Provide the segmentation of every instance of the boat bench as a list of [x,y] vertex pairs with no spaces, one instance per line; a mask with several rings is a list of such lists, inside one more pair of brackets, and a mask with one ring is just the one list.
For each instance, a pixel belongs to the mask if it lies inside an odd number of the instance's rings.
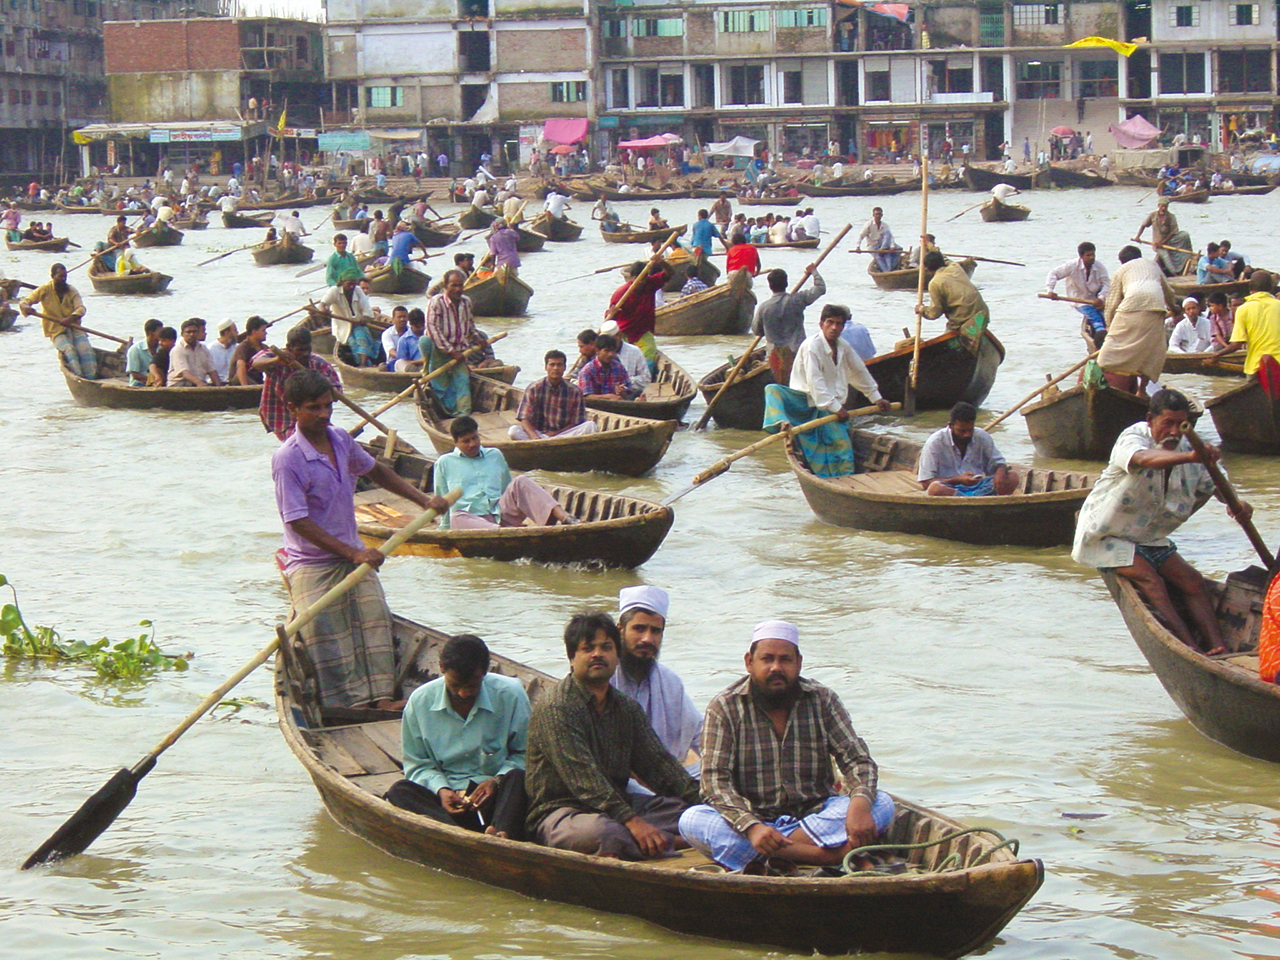
[[847,488],[864,492],[895,496],[914,495],[925,496],[924,492],[912,471],[902,470],[887,470],[878,472],[845,475],[829,479],[834,483]]
[[399,719],[339,727],[307,730],[307,737],[314,743],[318,757],[336,772],[369,793],[381,797],[394,783],[403,778],[403,763]]

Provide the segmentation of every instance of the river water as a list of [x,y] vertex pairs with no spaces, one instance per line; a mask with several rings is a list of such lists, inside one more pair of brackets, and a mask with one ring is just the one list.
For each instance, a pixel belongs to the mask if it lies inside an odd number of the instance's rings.
[[[124,638],[150,618],[166,651],[194,653],[190,670],[131,687],[102,686],[80,668],[7,663],[0,703],[0,863],[0,938],[6,960],[101,958],[396,957],[505,958],[747,958],[771,951],[686,938],[636,920],[531,900],[399,862],[337,828],[275,729],[269,673],[260,669],[236,690],[243,704],[203,720],[162,759],[118,822],[83,857],[24,874],[15,867],[118,767],[133,763],[270,636],[286,605],[271,556],[280,539],[268,467],[274,444],[251,411],[210,415],[77,409],[35,322],[2,335],[0,571],[17,585],[26,617],[80,639]],[[800,624],[807,674],[837,689],[879,763],[885,789],[1021,840],[1023,854],[1044,859],[1047,882],[989,952],[998,958],[1279,957],[1276,768],[1212,744],[1190,727],[1147,669],[1099,579],[1060,550],[994,549],[828,527],[812,517],[777,447],[681,500],[672,532],[652,561],[636,572],[557,569],[482,561],[399,558],[384,566],[384,587],[396,610],[451,632],[479,632],[499,651],[561,675],[563,622],[580,608],[612,609],[619,588],[642,581],[668,588],[673,600],[664,655],[701,705],[732,681],[753,622],[783,616]],[[981,263],[976,274],[1009,354],[986,406],[997,412],[1082,355],[1075,311],[1034,298],[1048,269],[1093,239],[1108,267],[1151,205],[1137,189],[1029,193],[1030,221],[984,225],[975,212],[944,222],[980,198],[964,191],[932,194],[929,221],[945,251],[1022,261],[1025,268]],[[214,225],[176,247],[141,251],[140,260],[175,276],[171,294],[155,298],[97,296],[78,270],[91,328],[137,337],[146,318],[276,316],[298,305],[314,278],[294,279],[297,268],[257,268],[245,252],[198,269],[194,263],[258,238]],[[527,256],[522,274],[536,289],[527,318],[481,324],[510,334],[498,354],[523,366],[521,385],[538,375],[546,348],[572,350],[575,332],[598,321],[617,274],[556,283],[644,250],[607,246],[589,230],[582,241]],[[873,201],[843,197],[816,203],[826,233],[852,221],[855,231],[823,267],[831,300],[847,303],[885,350],[913,320],[911,293],[879,293],[850,249]],[[715,430],[678,433],[664,461],[645,479],[576,475],[569,482],[660,498],[684,487],[697,471],[756,436]],[[1274,259],[1275,198],[1234,198],[1176,210],[1197,245],[1225,236],[1257,262]],[[1250,563],[1248,542],[1213,501],[1177,537],[1184,554],[1212,577]],[[1280,525],[1273,461],[1230,454],[1225,462],[1268,539]],[[697,379],[747,343],[740,339],[667,340],[662,347]],[[918,230],[919,194],[879,200],[901,242]],[[8,253],[0,273],[40,283],[55,257]],[[87,247],[107,231],[107,218],[55,217],[57,228]],[[1010,460],[1029,462],[1034,454],[1019,416],[996,439]],[[918,440],[946,421],[943,412],[901,423],[902,434]],[[386,416],[409,439],[428,448],[406,404]],[[809,252],[773,251],[764,260],[799,275]],[[1176,381],[1202,400],[1228,384],[1190,376]],[[672,223],[685,222],[705,200],[660,204]],[[642,221],[648,205],[633,203],[622,213]]]

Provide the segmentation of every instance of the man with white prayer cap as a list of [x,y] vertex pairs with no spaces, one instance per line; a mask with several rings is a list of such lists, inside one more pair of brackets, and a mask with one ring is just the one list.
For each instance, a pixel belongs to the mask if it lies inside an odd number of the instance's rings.
[[[767,620],[756,624],[744,659],[747,675],[716,696],[708,706],[702,741],[701,793],[705,803],[686,809],[679,821],[680,834],[694,847],[729,870],[754,872],[788,866],[780,863],[838,867],[850,851],[873,842],[890,827],[894,813],[893,799],[877,789],[878,770],[834,690],[799,675],[802,664],[797,626],[784,620]],[[836,793],[832,760],[840,768],[845,793]]]
[[[696,753],[702,728],[702,716],[685,690],[683,683],[673,670],[658,662],[669,608],[669,597],[666,591],[656,586],[640,585],[625,588],[620,592],[618,626],[622,636],[620,668],[611,679],[612,686],[639,702],[658,737],[676,760],[685,763],[691,752]],[[692,775],[698,775],[696,760],[685,765]]]

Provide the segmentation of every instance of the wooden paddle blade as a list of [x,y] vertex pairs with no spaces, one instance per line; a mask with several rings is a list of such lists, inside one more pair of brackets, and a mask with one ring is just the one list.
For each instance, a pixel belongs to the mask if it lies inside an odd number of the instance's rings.
[[149,756],[137,767],[120,769],[38,848],[22,865],[23,870],[48,862],[76,855],[82,852],[110,826],[135,796],[139,781],[154,767],[155,759]]
[[904,385],[904,392],[902,406],[902,412],[904,416],[911,417],[915,416],[916,412],[916,387],[909,376]]

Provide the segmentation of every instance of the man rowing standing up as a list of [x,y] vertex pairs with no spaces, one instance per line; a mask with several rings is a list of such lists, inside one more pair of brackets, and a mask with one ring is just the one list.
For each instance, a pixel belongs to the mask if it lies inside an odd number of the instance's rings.
[[[610,686],[619,662],[620,634],[612,619],[604,613],[574,615],[564,631],[565,646],[571,673],[543,694],[533,708],[529,731],[526,784],[529,796],[528,829],[536,841],[549,847],[632,861],[657,858],[673,849],[688,846],[677,833],[680,814],[698,799],[698,785],[669,753],[638,704]],[[627,792],[627,782],[633,776],[655,792],[647,796]]]
[[492,223],[487,240],[488,249],[496,269],[505,269],[509,276],[517,276],[521,262],[518,251],[519,234],[504,218],[498,218]]
[[[364,451],[346,432],[330,426],[334,395],[332,385],[318,370],[304,370],[287,377],[283,399],[297,428],[271,457],[278,509],[284,526],[285,571],[294,613],[308,607],[365,562],[378,569],[386,557],[379,551],[364,546],[357,532],[353,503],[357,477],[362,476],[426,509],[447,510],[444,498],[421,491]],[[394,708],[395,670],[391,615],[377,575],[371,573],[299,631],[300,642],[314,669],[319,706]]]
[[344,233],[338,233],[333,237],[334,251],[326,261],[326,283],[331,287],[337,286],[344,274],[353,270],[363,276],[359,262],[354,255],[348,252],[348,236]]
[[552,349],[544,355],[546,376],[530,385],[525,391],[517,410],[517,423],[510,427],[508,433],[512,440],[532,440],[584,435],[596,432],[597,427],[594,421],[587,418],[583,392],[563,378],[568,362],[562,351]]
[[[444,292],[429,300],[425,313],[425,336],[430,342],[429,355],[425,356],[428,371],[433,371],[454,360],[459,361],[446,373],[431,381],[432,389],[447,413],[454,416],[471,413],[470,368],[465,358],[465,351],[476,346],[486,347],[489,341],[475,328],[471,299],[462,293],[466,279],[458,269],[446,272]],[[424,342],[423,353],[428,353]]]
[[319,302],[319,306],[327,311],[332,331],[342,353],[342,347],[350,353],[352,366],[368,367],[376,364],[378,356],[378,345],[367,325],[372,318],[372,308],[367,296],[359,286],[363,276],[358,267],[348,267],[339,277],[339,284],[330,288]]
[[1246,376],[1256,379],[1264,356],[1271,356],[1280,361],[1280,302],[1274,295],[1275,277],[1267,271],[1255,270],[1250,279],[1250,294],[1236,311],[1229,342],[1218,354],[1232,352],[1244,348],[1246,352],[1243,369]]
[[217,372],[213,358],[203,343],[204,321],[197,318],[190,318],[182,323],[180,329],[181,341],[172,349],[166,387],[196,387],[221,386],[222,382]]
[[651,374],[656,374],[657,348],[654,332],[656,321],[656,299],[668,278],[668,273],[660,270],[652,270],[629,297],[627,292],[646,267],[645,261],[637,261],[622,269],[623,282],[612,294],[604,319],[617,321],[624,339],[639,348],[650,366]]
[[86,379],[96,379],[97,371],[96,354],[80,324],[87,310],[78,291],[67,282],[67,271],[64,264],[56,263],[49,270],[51,279],[26,295],[19,303],[19,309],[23,317],[31,315],[37,305],[42,318],[42,332],[52,343],[61,356],[63,362],[72,373]]
[[[1162,622],[1187,646],[1198,651],[1205,649],[1210,656],[1227,650],[1204,578],[1179,553],[1169,535],[1200,509],[1214,492],[1214,484],[1202,460],[1181,431],[1190,420],[1190,402],[1177,390],[1161,389],[1150,399],[1147,421],[1130,426],[1119,435],[1108,464],[1089,493],[1078,517],[1072,556],[1078,562],[1131,580]],[[1186,622],[1171,598],[1171,587],[1182,595],[1191,623]],[[1238,520],[1252,517],[1252,506],[1242,501]],[[1216,462],[1220,454],[1214,446],[1205,447],[1210,460]]]
[[851,313],[843,305],[825,304],[820,315],[819,332],[804,340],[797,354],[788,389],[772,383],[765,388],[764,429],[774,433],[785,423],[797,425],[834,413],[838,421],[795,435],[811,470],[820,477],[831,477],[852,474],[855,468],[853,447],[847,425],[849,413],[845,407],[851,385],[884,412],[891,408],[861,359],[840,335]]
[[757,337],[764,336],[769,349],[768,361],[776,384],[789,383],[797,352],[804,340],[804,310],[826,293],[825,283],[816,270],[816,264],[809,264],[804,272],[813,276],[813,285],[796,293],[787,292],[788,276],[784,270],[775,268],[766,275],[772,296],[757,305],[752,322],[752,331]]
[[1157,210],[1147,216],[1141,224],[1135,240],[1140,240],[1148,225],[1153,229],[1152,240],[1156,250],[1156,261],[1166,276],[1177,276],[1182,274],[1187,263],[1193,255],[1189,234],[1179,229],[1176,217],[1169,209],[1169,198],[1162,197],[1158,202]]
[[951,409],[948,425],[931,435],[922,448],[917,466],[917,479],[929,496],[968,496],[1011,495],[1017,491],[1019,475],[1009,468],[988,432],[975,426],[977,411],[971,403],[960,401]]
[[300,217],[299,211],[294,210],[288,216],[278,215],[273,222],[280,225],[281,233],[289,235],[296,240],[309,234]]
[[289,329],[284,350],[266,346],[253,357],[252,368],[263,374],[263,387],[259,409],[260,418],[266,430],[273,433],[283,442],[294,431],[295,419],[285,395],[285,384],[291,374],[300,368],[314,370],[324,377],[335,392],[341,390],[341,383],[335,370],[327,361],[312,352],[312,339],[310,330],[300,326]]
[[980,293],[960,264],[947,262],[941,252],[934,251],[925,255],[924,264],[926,271],[934,273],[928,284],[930,302],[929,306],[917,305],[916,313],[933,320],[945,313],[947,319],[946,330],[951,331],[961,331],[978,319],[989,324],[990,318],[989,308]]
[[740,269],[746,269],[753,278],[759,274],[761,267],[758,251],[754,245],[744,238],[730,246],[726,258],[726,275]]
[[732,205],[727,191],[722,191],[719,197],[712,205],[710,209],[710,215],[714,220],[721,236],[726,233],[733,218]]
[[1133,393],[1143,393],[1148,382],[1157,382],[1161,375],[1167,350],[1164,321],[1166,317],[1179,315],[1181,311],[1175,296],[1156,262],[1144,260],[1137,246],[1127,245],[1119,253],[1120,266],[1113,278],[1106,302],[1104,314],[1108,333],[1096,361],[1112,386]]
[[711,214],[705,209],[699,209],[697,213],[697,218],[690,229],[689,246],[695,258],[709,256],[712,252],[712,240],[719,238],[724,244],[724,235],[709,218]]
[[[878,769],[834,690],[800,675],[803,662],[796,625],[778,619],[757,623],[744,659],[747,675],[716,696],[708,706],[702,741],[701,788],[705,803],[686,810],[678,821],[681,835],[694,847],[733,872],[764,872],[764,863],[773,857],[795,864],[838,867],[852,850],[873,843],[892,823],[895,807],[891,796],[878,790]],[[844,780],[843,792],[837,791],[832,761]]]
[[409,265],[413,249],[418,246],[425,253],[426,249],[414,233],[410,224],[402,220],[396,224],[388,249],[389,262],[394,273],[398,275]]
[[[697,754],[703,719],[677,674],[659,661],[669,611],[669,597],[666,591],[654,586],[642,585],[621,589],[619,596],[620,667],[611,678],[611,685],[633,699],[643,709],[654,731],[672,757],[682,764],[696,777],[698,770]],[[693,763],[686,763],[692,753]]]
[[451,420],[450,431],[456,449],[439,457],[433,469],[433,488],[446,491],[461,487],[462,493],[448,515],[441,518],[440,525],[443,529],[490,529],[498,527],[523,527],[528,520],[537,526],[579,523],[555,499],[528,475],[512,476],[501,450],[483,447],[478,424],[471,416],[463,415]]
[[440,676],[412,692],[400,723],[405,778],[394,783],[384,797],[394,805],[445,824],[517,840],[524,839],[527,804],[524,787],[526,747],[530,705],[522,683],[516,678],[489,673],[490,653],[484,641],[470,634],[450,637],[440,654]]
[[901,255],[888,225],[883,220],[883,209],[875,206],[872,212],[872,217],[863,228],[856,241],[856,252],[863,251],[863,241],[866,240],[866,250],[872,253],[880,271],[887,272],[898,268]]
[[1065,281],[1065,292],[1068,297],[1091,302],[1072,305],[1083,316],[1083,324],[1095,349],[1101,346],[1106,335],[1106,326],[1102,311],[1111,284],[1106,268],[1096,260],[1096,247],[1092,242],[1084,241],[1077,246],[1078,258],[1074,261],[1068,261],[1051,270],[1047,276],[1046,287],[1050,299],[1057,300],[1060,296],[1054,291],[1058,281]]

